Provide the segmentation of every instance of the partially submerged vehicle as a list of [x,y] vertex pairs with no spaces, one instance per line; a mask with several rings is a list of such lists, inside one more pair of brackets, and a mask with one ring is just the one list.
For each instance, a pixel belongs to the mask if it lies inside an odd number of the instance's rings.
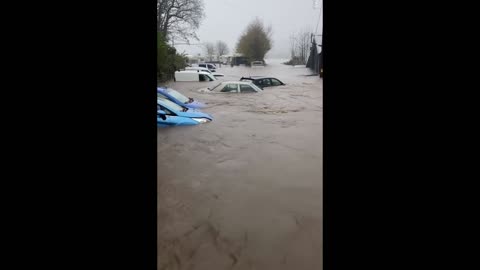
[[197,65],[199,66],[197,67],[202,67],[207,68],[212,72],[216,72],[216,65],[212,63],[201,63]]
[[239,80],[242,81],[250,81],[252,82],[263,89],[265,87],[276,86],[285,85],[285,84],[276,78],[272,77],[262,76],[251,76],[247,77],[243,77]]
[[162,98],[167,99],[177,104],[178,105],[184,106],[190,108],[202,108],[206,106],[204,104],[194,100],[193,98],[187,97],[186,96],[171,88],[161,87],[157,87],[157,98]]
[[208,114],[195,109],[188,108],[184,106],[179,105],[167,99],[161,98],[157,98],[157,126],[161,127],[168,126],[177,126],[196,125],[202,123],[207,123],[213,120],[212,116]]
[[227,82],[222,82],[213,87],[203,88],[198,90],[199,92],[208,93],[255,93],[262,92],[263,90],[251,82],[245,81],[225,81]]
[[186,70],[182,71],[176,71],[175,74],[175,81],[181,81],[185,82],[189,81],[193,82],[206,81],[215,81],[216,79],[212,74],[207,72],[195,70]]
[[253,61],[251,64],[252,67],[264,67],[265,65],[266,64],[262,61]]
[[211,72],[208,68],[200,67],[186,67],[185,70],[194,70],[207,72],[211,74],[215,77],[223,77],[224,75],[224,74],[216,72]]

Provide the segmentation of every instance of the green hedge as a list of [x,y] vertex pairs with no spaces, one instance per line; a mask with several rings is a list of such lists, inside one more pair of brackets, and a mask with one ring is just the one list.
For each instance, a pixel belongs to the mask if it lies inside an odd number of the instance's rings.
[[162,82],[174,79],[174,72],[177,70],[182,69],[186,67],[186,57],[177,53],[175,48],[167,44],[159,33],[157,36],[157,74],[158,80]]

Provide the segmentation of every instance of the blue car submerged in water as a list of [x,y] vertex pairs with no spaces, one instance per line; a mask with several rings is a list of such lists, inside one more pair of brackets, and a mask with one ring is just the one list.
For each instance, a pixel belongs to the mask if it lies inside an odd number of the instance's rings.
[[175,126],[196,125],[202,123],[207,123],[213,120],[212,116],[208,114],[195,109],[188,108],[184,106],[175,103],[167,99],[157,97],[157,126],[161,127],[170,126]]
[[162,87],[157,87],[157,98],[165,98],[181,106],[184,106],[190,108],[196,109],[205,107],[206,106],[202,103],[196,101],[192,98],[187,97],[175,90],[170,88]]

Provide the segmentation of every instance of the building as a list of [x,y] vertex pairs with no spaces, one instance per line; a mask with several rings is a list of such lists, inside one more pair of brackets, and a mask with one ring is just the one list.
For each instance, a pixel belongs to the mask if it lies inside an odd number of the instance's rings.
[[204,57],[199,54],[197,55],[187,55],[187,64],[191,65],[194,64],[204,63],[205,61],[205,57]]
[[249,62],[248,58],[239,53],[235,53],[229,57],[229,61],[227,61],[227,64],[229,64],[232,66],[237,65],[235,66],[241,65],[245,65],[249,64]]

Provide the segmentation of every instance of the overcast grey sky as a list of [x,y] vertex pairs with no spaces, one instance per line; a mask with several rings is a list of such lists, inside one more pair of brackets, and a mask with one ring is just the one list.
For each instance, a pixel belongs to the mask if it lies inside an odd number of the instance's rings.
[[[314,31],[318,27],[317,34],[320,34],[322,27],[322,22],[319,17],[321,11],[319,7],[314,9],[314,2],[321,4],[322,0],[203,0],[205,7],[205,17],[197,33],[200,41],[190,41],[193,43],[214,42],[218,40],[223,40],[228,44],[231,54],[234,49],[239,37],[246,27],[255,17],[259,17],[263,21],[266,26],[271,25],[273,30],[273,45],[271,51],[267,54],[267,58],[287,58],[290,56],[289,49],[289,38],[292,32],[298,31],[308,27]],[[200,46],[182,46],[179,45],[175,46],[180,53],[184,51],[189,54],[204,54],[204,49]]]

